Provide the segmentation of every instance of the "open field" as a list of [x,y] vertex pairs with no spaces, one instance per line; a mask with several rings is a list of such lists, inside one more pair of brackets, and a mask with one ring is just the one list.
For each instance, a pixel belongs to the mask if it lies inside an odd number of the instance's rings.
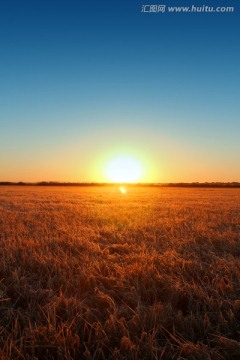
[[122,194],[114,187],[61,188],[57,187],[3,187],[0,193],[0,359],[155,359],[203,360],[240,359],[240,189],[194,189],[131,187],[126,194]]

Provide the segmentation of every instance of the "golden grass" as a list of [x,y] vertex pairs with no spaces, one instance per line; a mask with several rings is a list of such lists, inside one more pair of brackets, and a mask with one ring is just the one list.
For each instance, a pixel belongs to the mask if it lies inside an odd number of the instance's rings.
[[203,360],[240,359],[240,226],[239,222],[240,189],[192,189],[131,187],[126,195],[121,195],[115,187],[64,188],[52,187],[0,187],[0,349],[0,359],[176,359]]

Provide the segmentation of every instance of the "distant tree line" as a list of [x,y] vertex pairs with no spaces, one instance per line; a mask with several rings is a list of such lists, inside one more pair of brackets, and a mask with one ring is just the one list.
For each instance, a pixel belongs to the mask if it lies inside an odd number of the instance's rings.
[[[240,182],[203,182],[205,183],[198,182],[186,183],[183,182],[179,183],[134,183],[126,184],[124,185],[131,186],[157,187],[195,187],[200,188],[198,187],[205,188],[240,188]],[[34,183],[30,182],[7,182],[1,181],[0,185],[11,186],[114,186],[122,184],[110,183],[84,182],[65,182],[47,181],[43,181]]]

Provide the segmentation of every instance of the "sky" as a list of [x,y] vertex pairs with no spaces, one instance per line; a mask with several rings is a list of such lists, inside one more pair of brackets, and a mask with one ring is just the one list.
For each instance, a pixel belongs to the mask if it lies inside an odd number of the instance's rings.
[[[142,182],[240,181],[240,2],[233,0],[163,0],[156,2],[140,0],[115,0],[69,1],[37,0],[32,1],[1,0],[0,8],[0,181],[46,181],[107,182],[106,168],[116,157],[123,156],[135,158],[143,166]],[[168,6],[221,6],[234,6],[234,12],[200,12],[176,13],[169,12]],[[149,12],[149,5],[166,5],[165,12]]]

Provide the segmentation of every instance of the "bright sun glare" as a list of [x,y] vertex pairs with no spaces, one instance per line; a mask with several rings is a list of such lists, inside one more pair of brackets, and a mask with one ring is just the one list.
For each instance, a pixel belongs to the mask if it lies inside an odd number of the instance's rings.
[[120,156],[110,161],[107,167],[106,171],[108,179],[113,182],[122,183],[128,183],[135,182],[139,181],[142,175],[142,167],[140,163],[135,159],[129,156]]

